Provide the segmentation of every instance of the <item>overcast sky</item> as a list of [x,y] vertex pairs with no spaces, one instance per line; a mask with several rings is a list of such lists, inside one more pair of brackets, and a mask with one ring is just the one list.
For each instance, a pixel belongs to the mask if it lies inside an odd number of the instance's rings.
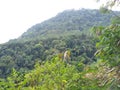
[[16,38],[18,37],[29,28],[37,23],[39,23],[54,16],[58,13],[64,11],[62,10],[71,9],[89,8],[93,9],[101,7],[100,6],[99,4],[94,1],[96,0],[0,0],[0,43],[3,43],[9,40],[10,39]]

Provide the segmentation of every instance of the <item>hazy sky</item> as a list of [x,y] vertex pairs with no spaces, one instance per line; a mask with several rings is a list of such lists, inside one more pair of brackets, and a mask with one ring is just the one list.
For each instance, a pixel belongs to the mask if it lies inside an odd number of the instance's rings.
[[99,8],[100,5],[93,0],[0,0],[0,43],[3,43],[9,40],[10,39],[16,38],[18,37],[29,28],[37,23],[39,23],[49,18],[54,16],[58,13],[64,11],[62,10],[71,9],[90,8],[92,9],[97,8]]

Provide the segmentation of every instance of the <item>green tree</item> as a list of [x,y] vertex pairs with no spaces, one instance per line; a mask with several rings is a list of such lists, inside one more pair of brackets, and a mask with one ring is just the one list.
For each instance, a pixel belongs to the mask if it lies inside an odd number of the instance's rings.
[[[118,7],[119,7],[120,3],[120,0],[105,0],[106,3],[102,3],[104,4],[100,7],[100,11],[101,10],[104,12],[111,10],[113,9],[111,8]],[[102,0],[97,0],[98,2]]]
[[[119,86],[120,82],[118,79],[120,78],[119,75],[120,77],[120,69],[119,71],[120,65],[119,66],[120,62],[120,50],[119,52],[120,48],[120,30],[119,19],[119,15],[116,15],[118,16],[112,19],[112,24],[106,27],[102,27],[94,28],[95,34],[96,32],[98,39],[99,37],[99,41],[96,45],[96,46],[98,50],[95,54],[97,54],[95,55],[99,57],[98,58],[103,60],[107,65],[108,63],[110,67],[113,67],[114,67],[116,73],[116,77],[111,78],[115,80],[116,81],[113,81],[110,85],[109,89],[112,90],[112,89],[117,90],[119,90]],[[112,7],[116,6],[117,3],[119,7],[120,3],[120,1],[118,0],[108,0],[108,2],[103,6],[102,7],[103,10],[105,10],[105,12],[109,10],[112,10]],[[113,68],[111,69],[110,70],[111,72]]]
[[[109,63],[113,66],[119,66],[120,60],[120,54],[119,56],[120,50],[119,52],[120,46],[120,29],[119,20],[120,20],[119,16],[115,16],[117,17],[112,18],[112,24],[110,26],[104,27],[94,28],[95,32],[97,35],[100,41],[96,44],[97,48],[99,49],[97,53],[97,57],[98,56],[104,60],[108,61],[108,63]],[[108,0],[102,7],[107,9],[112,10],[113,7],[117,5],[119,8],[120,2],[120,0]],[[99,1],[101,0],[97,0]]]
[[79,74],[75,68],[75,66],[67,65],[61,60],[60,61],[58,57],[56,57],[52,60],[48,61],[45,62],[45,64],[41,64],[41,65],[37,63],[35,66],[35,69],[33,70],[29,73],[25,75],[25,79],[24,79],[23,83],[25,83],[25,87],[22,88],[27,89],[28,87],[28,89],[32,88],[30,89],[34,88],[36,90],[55,90],[53,89],[62,90],[66,90],[68,88],[73,87],[74,83],[75,84],[74,88],[78,88],[77,83],[78,78],[79,80]]

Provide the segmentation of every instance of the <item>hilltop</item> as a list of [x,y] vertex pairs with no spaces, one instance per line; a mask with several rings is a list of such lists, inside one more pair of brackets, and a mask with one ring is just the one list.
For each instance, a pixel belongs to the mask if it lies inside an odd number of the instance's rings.
[[[65,32],[65,34],[68,33],[72,32],[80,33],[80,31],[87,31],[87,33],[89,29],[94,26],[106,26],[110,24],[111,20],[111,18],[115,16],[113,13],[103,14],[99,12],[99,10],[82,9],[78,10],[66,10],[47,20],[41,23],[39,23],[33,26],[26,31],[28,32],[23,33],[23,34],[20,38],[24,39],[37,38],[44,38],[54,36],[64,35]],[[120,12],[114,12],[117,14]]]

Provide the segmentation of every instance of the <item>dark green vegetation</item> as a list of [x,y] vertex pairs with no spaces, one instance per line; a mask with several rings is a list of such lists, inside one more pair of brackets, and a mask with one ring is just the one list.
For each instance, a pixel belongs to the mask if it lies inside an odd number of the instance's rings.
[[[89,10],[83,9],[81,10],[71,10],[65,11],[50,19],[43,22],[32,27],[20,37],[16,40],[12,40],[4,44],[0,45],[0,90],[108,90],[119,90],[120,84],[119,80],[119,76],[120,50],[119,52],[120,46],[120,33],[119,18],[114,17],[114,14],[110,13],[106,14],[102,14],[97,10]],[[64,62],[63,56],[65,51],[70,51],[69,58],[69,62]],[[89,31],[93,26],[94,35]],[[119,12],[113,12],[118,16]],[[95,55],[99,56],[96,59]],[[112,26],[110,22],[110,21],[112,20]]]
[[0,76],[3,77],[10,73],[10,70],[14,67],[16,69],[21,71],[22,72],[29,69],[29,70],[33,68],[35,62],[37,61],[41,61],[50,60],[53,56],[61,54],[63,58],[63,55],[62,55],[66,50],[70,50],[71,52],[71,60],[76,61],[81,61],[86,64],[92,62],[93,56],[96,50],[95,47],[95,40],[93,40],[93,38],[84,34],[80,35],[76,35],[78,36],[72,35],[68,37],[53,38],[49,38],[44,40],[37,40],[27,41],[23,43],[22,42],[18,42],[8,43],[1,46],[0,59],[1,74]]

